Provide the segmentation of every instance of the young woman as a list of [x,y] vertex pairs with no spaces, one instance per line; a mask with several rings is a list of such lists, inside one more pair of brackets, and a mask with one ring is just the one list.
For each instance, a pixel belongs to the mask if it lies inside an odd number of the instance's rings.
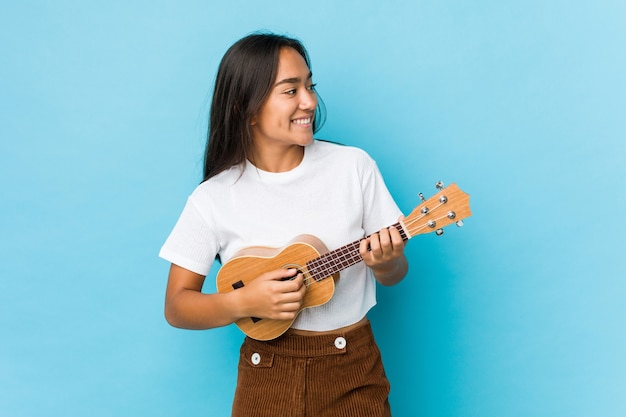
[[[375,303],[375,285],[395,285],[405,276],[408,268],[404,253],[404,243],[396,227],[389,227],[402,215],[387,189],[374,161],[361,149],[315,140],[313,136],[323,117],[318,101],[307,52],[298,40],[275,34],[263,33],[248,36],[238,41],[227,51],[220,64],[214,88],[205,158],[204,180],[191,195],[177,223],[161,250],[160,256],[172,263],[166,291],[165,316],[172,326],[190,329],[205,329],[228,325],[243,318],[295,321],[285,333],[271,340],[261,341],[246,337],[241,348],[238,379],[232,415],[237,417],[316,416],[389,416],[389,385],[366,314]],[[204,280],[215,258],[225,263],[243,248],[254,246],[281,248],[301,234],[315,235],[331,250],[361,240],[359,252],[364,261],[341,271],[333,296],[327,303],[314,307],[302,308],[307,288],[306,278],[298,268],[286,267],[260,273],[256,279],[234,291],[209,294],[201,292]]]

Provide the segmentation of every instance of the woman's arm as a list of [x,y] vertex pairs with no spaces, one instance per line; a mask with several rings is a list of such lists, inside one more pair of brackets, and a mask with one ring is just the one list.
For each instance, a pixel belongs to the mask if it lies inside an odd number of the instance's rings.
[[282,280],[294,276],[297,271],[293,269],[281,269],[265,273],[260,276],[245,287],[232,292],[207,294],[201,292],[205,277],[174,264],[171,264],[166,292],[165,309],[166,320],[174,327],[190,329],[206,329],[224,326],[230,324],[243,317],[254,317],[287,320],[294,319],[300,308],[307,287],[303,284],[303,278],[300,273],[292,280]]

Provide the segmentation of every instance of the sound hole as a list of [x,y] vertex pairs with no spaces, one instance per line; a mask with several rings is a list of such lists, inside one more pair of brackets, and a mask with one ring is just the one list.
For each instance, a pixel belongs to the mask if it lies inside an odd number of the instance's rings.
[[296,269],[297,273],[290,277],[288,277],[282,278],[281,281],[293,280],[299,274],[303,274],[304,277],[304,273],[302,270],[295,266],[287,266],[284,268],[289,269]]

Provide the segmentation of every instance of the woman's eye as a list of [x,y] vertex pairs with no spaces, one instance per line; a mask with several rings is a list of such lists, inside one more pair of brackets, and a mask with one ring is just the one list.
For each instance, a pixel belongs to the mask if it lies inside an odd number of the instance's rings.
[[[293,88],[285,91],[284,90],[284,94],[291,95],[296,95],[297,93],[297,88]],[[311,92],[315,91],[315,88],[317,84],[311,84],[307,86],[306,85],[306,90],[310,91]]]

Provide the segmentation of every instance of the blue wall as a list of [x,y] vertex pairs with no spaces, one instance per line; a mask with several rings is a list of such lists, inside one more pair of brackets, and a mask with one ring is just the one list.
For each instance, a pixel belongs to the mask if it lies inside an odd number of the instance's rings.
[[[329,120],[319,136],[364,148],[374,156],[401,208],[407,212],[419,203],[416,193],[432,194],[435,181],[456,182],[471,195],[474,214],[462,229],[448,229],[443,237],[418,236],[409,243],[410,276],[398,286],[379,290],[379,304],[371,314],[392,384],[393,416],[468,417],[614,417],[626,415],[626,259],[624,255],[626,150],[626,3],[617,0],[579,1],[319,1],[309,5],[280,0],[268,2],[144,1],[74,2],[13,2],[0,11],[0,233],[0,415],[12,417],[67,416],[228,416],[235,380],[237,352],[242,336],[234,326],[205,332],[176,330],[165,324],[162,309],[168,265],[156,255],[192,189],[199,181],[209,91],[219,59],[232,42],[255,29],[269,29],[301,37],[311,52],[316,82],[329,110]],[[214,290],[213,279],[208,279],[206,291]]]

